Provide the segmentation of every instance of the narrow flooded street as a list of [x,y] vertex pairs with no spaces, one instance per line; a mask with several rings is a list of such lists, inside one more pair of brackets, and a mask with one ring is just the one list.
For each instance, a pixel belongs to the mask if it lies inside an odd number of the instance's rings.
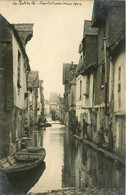
[[89,187],[103,189],[104,193],[108,191],[114,192],[118,194],[123,194],[124,184],[124,169],[120,166],[115,163],[111,160],[106,158],[100,153],[99,153],[88,146],[83,144],[72,137],[64,126],[59,124],[53,124],[52,127],[48,128],[44,131],[39,132],[43,138],[43,146],[46,150],[46,156],[45,160],[46,164],[46,168],[43,174],[39,180],[29,191],[34,193],[43,192],[50,190],[60,189],[68,187],[75,187],[80,188],[83,190]]
[[51,125],[53,127],[49,127],[44,130],[40,130],[40,132],[35,131],[33,134],[34,140],[34,146],[43,146],[46,150],[46,157],[43,164],[33,171],[23,179],[19,181],[13,179],[9,181],[14,190],[18,191],[18,194],[22,194],[40,193],[53,190],[60,189],[68,187],[73,187],[80,188],[83,192],[86,188],[90,193],[90,190],[98,190],[98,191],[102,190],[102,194],[107,194],[108,191],[111,194],[124,194],[124,168],[121,166],[113,162],[113,160],[107,158],[90,147],[78,141],[70,135],[66,127],[60,124],[56,123]]
[[0,14],[0,82],[0,195],[125,195],[125,160],[126,149],[125,145],[126,135],[126,112],[125,95],[126,87],[125,40],[125,1],[119,0],[91,0],[87,1],[65,0],[0,0],[1,13]]

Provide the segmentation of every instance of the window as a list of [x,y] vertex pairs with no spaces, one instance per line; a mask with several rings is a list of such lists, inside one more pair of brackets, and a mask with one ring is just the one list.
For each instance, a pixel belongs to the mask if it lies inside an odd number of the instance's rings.
[[82,95],[86,96],[87,99],[89,96],[90,83],[90,75],[88,75],[86,81],[86,86],[85,93]]
[[18,65],[17,69],[18,67],[17,72],[17,81],[18,93],[18,95],[21,87],[20,82],[20,76],[21,62],[21,55],[19,51],[18,52]]
[[80,101],[82,97],[82,81],[80,81]]
[[89,93],[90,83],[90,75],[87,76],[86,91],[86,97],[88,98],[89,97]]

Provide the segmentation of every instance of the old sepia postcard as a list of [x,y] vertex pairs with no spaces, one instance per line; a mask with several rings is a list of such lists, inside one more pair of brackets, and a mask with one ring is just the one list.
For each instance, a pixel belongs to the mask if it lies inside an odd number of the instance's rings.
[[125,43],[125,0],[0,0],[0,195],[59,195],[63,194],[84,195],[125,195],[125,144],[126,136],[125,132],[126,126],[126,106],[125,102],[126,88]]

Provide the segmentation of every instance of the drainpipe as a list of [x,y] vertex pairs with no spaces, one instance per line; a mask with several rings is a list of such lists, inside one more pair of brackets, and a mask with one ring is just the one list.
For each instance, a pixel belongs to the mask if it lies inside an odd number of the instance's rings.
[[108,112],[107,111],[107,99],[108,85],[108,71],[107,62],[107,58],[106,45],[106,38],[104,38],[104,53],[105,67],[105,84],[104,88],[105,102],[105,115],[108,116],[109,116]]

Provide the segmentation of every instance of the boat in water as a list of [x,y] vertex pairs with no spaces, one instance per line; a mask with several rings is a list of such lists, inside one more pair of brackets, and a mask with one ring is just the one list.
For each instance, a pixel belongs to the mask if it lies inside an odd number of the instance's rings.
[[46,152],[44,148],[30,148],[28,149],[24,149],[18,152],[17,152],[11,156],[9,156],[0,160],[0,170],[5,172],[8,175],[10,175],[14,177],[15,175],[17,176],[18,174],[18,177],[25,174],[31,170],[35,168],[42,163],[46,155]]
[[51,127],[53,125],[50,123],[40,123],[42,124],[38,124],[39,129],[40,128],[47,127]]
[[17,193],[16,195],[19,194],[24,194],[28,192],[37,182],[42,175],[45,170],[46,166],[45,162],[43,161],[42,163],[35,168],[30,171],[26,176],[26,173],[23,177],[23,174],[21,179],[21,177],[17,179],[15,179],[15,178],[11,176],[12,177],[8,176],[8,178],[9,182],[14,189],[15,189]]

